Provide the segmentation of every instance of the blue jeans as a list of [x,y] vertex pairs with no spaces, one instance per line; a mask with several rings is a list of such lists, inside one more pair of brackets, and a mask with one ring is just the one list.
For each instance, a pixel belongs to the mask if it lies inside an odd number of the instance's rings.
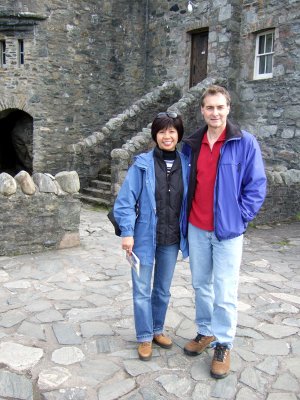
[[226,345],[231,349],[235,335],[237,322],[237,299],[239,272],[242,257],[243,239],[243,235],[233,239],[219,241],[213,232],[205,231],[189,224],[188,238],[189,242],[190,265],[192,276],[192,283],[195,293],[196,321],[197,328],[199,333],[206,336],[216,336],[216,341],[211,345],[214,346],[216,342]]
[[[154,265],[140,265],[140,274],[139,278],[134,270],[132,270],[133,295],[134,313],[134,317],[137,341],[140,342],[151,342],[155,333],[157,335],[163,332],[164,323],[170,297],[170,289],[178,254],[179,248],[179,244],[165,246],[161,245],[156,246],[155,260]],[[153,288],[152,285],[152,272],[153,274]]]

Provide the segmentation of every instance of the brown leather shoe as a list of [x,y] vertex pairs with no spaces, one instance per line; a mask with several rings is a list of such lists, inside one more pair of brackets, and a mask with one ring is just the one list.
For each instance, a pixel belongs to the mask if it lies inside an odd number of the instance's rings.
[[215,340],[215,336],[205,336],[201,334],[198,334],[196,338],[187,343],[184,347],[184,353],[190,356],[196,356],[201,354],[210,344],[212,342]]
[[151,359],[152,357],[152,342],[140,342],[138,348],[138,352],[140,360],[145,361],[147,361]]
[[156,335],[154,335],[153,342],[160,346],[161,347],[166,349],[170,349],[172,346],[172,341],[169,337],[165,336],[162,332],[162,334]]
[[211,367],[210,373],[212,377],[216,379],[220,379],[224,378],[229,375],[230,369],[230,350],[229,348],[218,343],[217,344],[214,350],[214,354],[212,362]]

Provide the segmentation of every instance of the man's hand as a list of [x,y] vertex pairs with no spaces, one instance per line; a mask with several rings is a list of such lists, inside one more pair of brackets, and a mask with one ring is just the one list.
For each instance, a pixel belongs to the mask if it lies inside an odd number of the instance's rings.
[[130,255],[131,255],[133,246],[134,244],[134,238],[132,237],[123,237],[122,240],[122,249],[127,251],[126,252]]

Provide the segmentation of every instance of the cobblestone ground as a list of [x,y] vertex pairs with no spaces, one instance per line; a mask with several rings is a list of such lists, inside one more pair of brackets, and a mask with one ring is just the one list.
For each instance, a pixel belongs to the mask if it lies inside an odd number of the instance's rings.
[[13,257],[0,257],[0,399],[93,400],[127,399],[134,400],[186,399],[289,400],[300,400],[300,269],[299,265],[300,241],[299,223],[251,228],[246,235],[239,291],[239,313],[237,335],[232,353],[232,373],[225,379],[217,381],[209,376],[212,349],[197,357],[184,356],[182,349],[186,341],[195,336],[193,293],[188,262],[179,261],[173,281],[171,302],[166,321],[166,330],[175,343],[171,350],[163,350],[155,345],[152,361],[142,363],[137,356],[132,314],[130,271],[120,246],[120,239],[115,236],[104,211],[96,211],[85,206],[82,211],[81,234],[81,246],[77,248]]

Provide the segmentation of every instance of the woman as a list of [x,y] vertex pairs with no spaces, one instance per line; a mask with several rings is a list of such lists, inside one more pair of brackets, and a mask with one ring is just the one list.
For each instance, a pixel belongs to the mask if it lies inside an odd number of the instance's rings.
[[[176,144],[182,140],[184,130],[181,117],[174,112],[162,112],[157,115],[152,124],[151,134],[156,146],[152,151],[138,155],[128,172],[114,205],[114,216],[121,230],[122,247],[129,255],[133,251],[140,260],[140,271],[139,275],[132,269],[134,316],[139,358],[144,361],[152,359],[152,341],[161,347],[169,349],[172,345],[172,340],[163,333],[164,323],[170,297],[170,288],[179,249],[181,250],[184,258],[188,256],[187,240],[183,235],[186,218],[186,203],[188,172],[187,158],[176,150]],[[152,272],[153,274],[153,285],[151,289]]]

